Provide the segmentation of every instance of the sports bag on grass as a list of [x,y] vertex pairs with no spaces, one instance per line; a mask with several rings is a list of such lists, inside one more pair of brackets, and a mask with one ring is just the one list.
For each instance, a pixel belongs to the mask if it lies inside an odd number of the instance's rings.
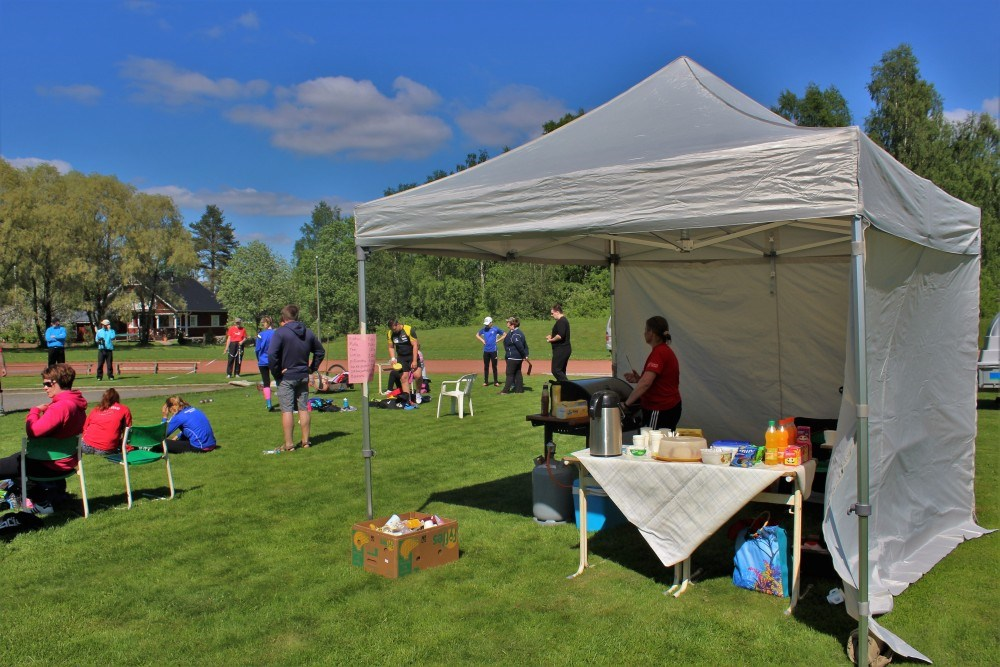
[[787,533],[782,527],[765,524],[756,530],[752,527],[742,528],[736,538],[733,579],[734,584],[739,587],[781,597],[790,597],[789,568],[790,557]]

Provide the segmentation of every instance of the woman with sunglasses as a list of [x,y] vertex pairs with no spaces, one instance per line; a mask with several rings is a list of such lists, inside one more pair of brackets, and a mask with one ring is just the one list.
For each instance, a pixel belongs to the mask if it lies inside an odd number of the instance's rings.
[[[85,423],[87,402],[79,391],[71,389],[77,373],[67,364],[60,363],[47,368],[41,373],[43,390],[51,401],[31,408],[26,419],[26,435],[31,438],[51,437],[56,438],[66,438],[81,435]],[[53,476],[74,470],[78,463],[76,455],[55,461],[40,461],[30,460],[26,463],[30,474],[40,477]],[[21,454],[17,453],[0,460],[0,479],[20,479]],[[65,479],[54,482],[48,482],[34,498],[36,505],[45,504],[49,493],[65,492]]]

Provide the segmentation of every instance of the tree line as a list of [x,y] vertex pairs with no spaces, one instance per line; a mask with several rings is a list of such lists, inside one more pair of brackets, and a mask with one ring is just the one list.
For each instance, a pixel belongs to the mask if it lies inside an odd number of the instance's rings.
[[[71,172],[63,176],[48,164],[21,170],[0,159],[0,336],[14,337],[26,321],[38,341],[54,315],[84,310],[93,325],[105,317],[130,318],[134,301],[139,301],[148,334],[153,294],[177,300],[170,287],[180,277],[197,276],[234,315],[256,323],[263,314],[275,315],[285,303],[296,302],[326,338],[358,330],[357,264],[354,243],[354,217],[344,217],[340,209],[321,201],[303,224],[290,262],[259,241],[240,246],[222,210],[211,204],[198,221],[187,226],[169,197],[143,193],[111,176]],[[872,68],[868,90],[874,104],[863,125],[867,135],[914,172],[982,210],[981,312],[990,318],[1000,303],[1000,160],[997,149],[1000,133],[995,118],[977,113],[957,123],[945,119],[942,100],[932,84],[922,79],[913,49],[904,44],[885,53]],[[379,327],[392,317],[423,326],[467,325],[486,315],[544,318],[555,301],[577,316],[598,317],[609,313],[608,268],[511,263],[388,252],[373,253],[366,262],[368,324]],[[811,82],[801,97],[789,89],[782,92],[772,110],[799,125],[843,127],[853,122],[846,101],[834,85],[824,89]],[[470,168],[489,159],[486,150],[468,154],[450,173]],[[583,109],[544,124],[547,133],[585,114]],[[385,188],[386,196],[417,186],[415,182]],[[435,169],[424,182],[446,177],[450,172]],[[122,285],[136,285],[135,295],[125,295]]]

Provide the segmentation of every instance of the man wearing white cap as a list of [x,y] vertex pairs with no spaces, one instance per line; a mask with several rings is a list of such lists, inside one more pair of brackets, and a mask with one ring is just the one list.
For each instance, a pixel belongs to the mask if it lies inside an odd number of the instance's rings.
[[95,338],[98,349],[97,380],[102,382],[104,365],[106,361],[109,380],[114,380],[113,359],[114,341],[116,337],[116,332],[111,327],[111,323],[107,318],[101,321],[101,326],[96,333]]
[[500,387],[498,379],[498,367],[497,346],[499,342],[502,342],[506,335],[500,328],[494,325],[491,317],[487,316],[484,320],[482,329],[477,332],[476,337],[483,345],[484,381],[483,386],[489,386],[489,371],[491,364],[494,378],[494,386]]

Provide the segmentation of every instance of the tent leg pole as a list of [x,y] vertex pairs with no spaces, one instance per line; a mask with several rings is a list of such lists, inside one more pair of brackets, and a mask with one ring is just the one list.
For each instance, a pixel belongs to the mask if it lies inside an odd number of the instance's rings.
[[861,216],[855,216],[852,225],[852,265],[854,277],[853,304],[855,319],[855,338],[858,385],[857,402],[857,504],[851,508],[857,514],[859,535],[858,544],[859,555],[858,576],[858,643],[856,653],[857,665],[868,666],[868,640],[870,615],[869,594],[869,518],[871,514],[870,495],[870,482],[867,354],[866,331],[865,271],[863,223]]
[[618,261],[616,242],[611,240],[609,250],[609,276],[611,319],[610,323],[612,338],[612,349],[610,350],[612,366],[611,373],[612,377],[617,377],[617,364],[615,352],[618,346],[616,327],[615,309],[616,303],[616,272]]
[[[362,454],[364,462],[364,468],[367,508],[367,517],[370,521],[374,518],[373,505],[372,476],[372,469],[371,460],[374,454],[370,445],[370,416],[368,375],[366,373],[362,386],[361,416],[362,420]],[[356,245],[356,254],[358,265],[359,326],[359,333],[364,336],[367,332],[366,278],[365,273],[367,250]]]

